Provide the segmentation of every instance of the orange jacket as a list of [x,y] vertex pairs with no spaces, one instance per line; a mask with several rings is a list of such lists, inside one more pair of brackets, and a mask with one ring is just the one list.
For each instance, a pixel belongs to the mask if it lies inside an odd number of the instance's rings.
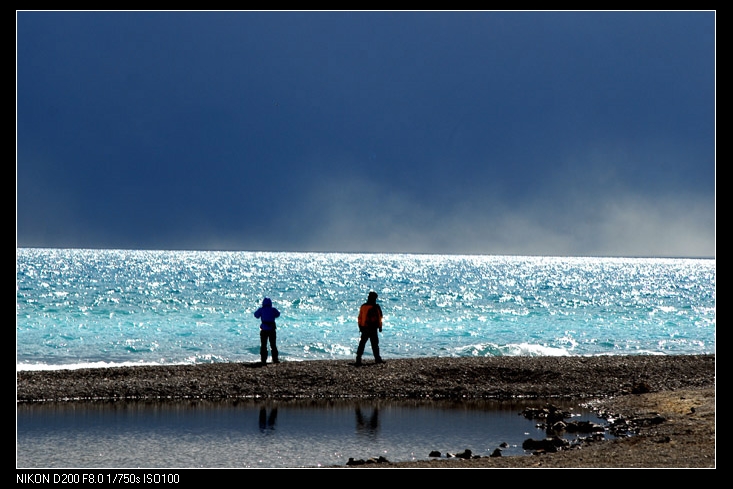
[[[358,325],[361,327],[370,327],[381,328],[382,324],[383,314],[381,308],[378,304],[374,304],[364,303],[360,308],[358,319]],[[376,317],[371,320],[371,324],[368,318],[371,308],[375,308]]]

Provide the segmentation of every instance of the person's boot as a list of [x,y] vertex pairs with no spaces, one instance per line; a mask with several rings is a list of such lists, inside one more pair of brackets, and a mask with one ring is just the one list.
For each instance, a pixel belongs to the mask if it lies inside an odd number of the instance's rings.
[[278,352],[274,351],[272,354],[272,363],[276,364],[280,363],[279,361],[279,357]]
[[382,359],[380,354],[380,350],[378,346],[377,347],[373,347],[373,351],[375,359],[375,364],[378,364],[385,363]]
[[360,366],[362,365],[362,361],[361,356],[357,355],[356,360],[356,366]]
[[267,364],[266,363],[268,357],[268,353],[267,348],[263,345],[260,349],[260,354],[261,360],[260,364],[263,366]]

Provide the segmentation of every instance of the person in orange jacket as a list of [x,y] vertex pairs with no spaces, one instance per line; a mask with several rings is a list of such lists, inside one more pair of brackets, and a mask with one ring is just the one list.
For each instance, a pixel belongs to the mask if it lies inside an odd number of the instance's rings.
[[373,292],[369,292],[367,302],[361,305],[358,318],[358,324],[361,335],[357,350],[356,359],[356,366],[362,365],[362,356],[364,352],[367,341],[370,341],[376,364],[385,363],[380,354],[378,333],[382,331],[382,326],[383,314],[380,305],[376,303],[379,294]]

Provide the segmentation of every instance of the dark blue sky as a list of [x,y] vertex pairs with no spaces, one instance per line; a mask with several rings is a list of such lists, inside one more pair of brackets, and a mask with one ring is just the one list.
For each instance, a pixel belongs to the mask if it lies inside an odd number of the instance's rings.
[[337,251],[622,256],[715,256],[715,11],[688,12],[21,12],[17,12],[17,246],[28,247]]

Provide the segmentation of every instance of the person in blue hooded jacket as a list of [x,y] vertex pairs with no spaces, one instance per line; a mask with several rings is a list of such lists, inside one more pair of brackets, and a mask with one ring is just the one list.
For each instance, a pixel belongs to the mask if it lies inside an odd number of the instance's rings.
[[265,366],[268,356],[268,350],[267,346],[268,340],[272,353],[272,359],[273,363],[279,363],[278,352],[276,344],[276,324],[275,320],[280,316],[280,312],[276,308],[272,306],[271,298],[265,297],[262,302],[262,306],[254,312],[254,316],[261,320],[260,329],[261,349],[260,347],[261,364]]

